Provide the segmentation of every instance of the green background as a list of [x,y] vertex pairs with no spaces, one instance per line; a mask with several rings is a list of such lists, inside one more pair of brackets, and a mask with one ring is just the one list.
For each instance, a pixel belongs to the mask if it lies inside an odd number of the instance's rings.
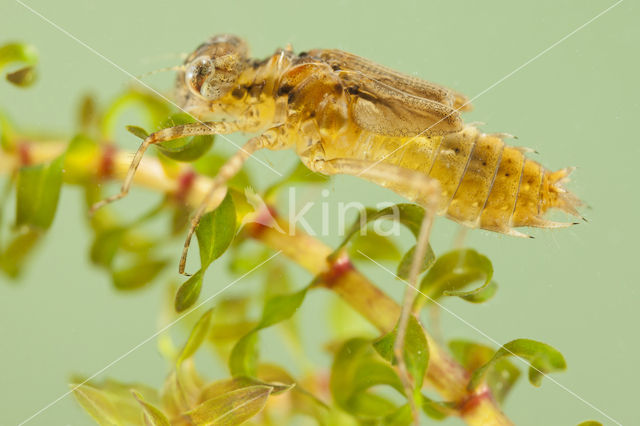
[[[447,307],[501,344],[520,336],[545,341],[562,351],[568,362],[568,371],[552,375],[566,390],[546,378],[538,389],[521,380],[505,403],[504,410],[518,425],[570,425],[588,419],[614,424],[580,399],[584,399],[623,424],[640,424],[637,397],[639,340],[638,335],[638,213],[640,209],[637,167],[640,151],[636,125],[640,112],[638,3],[625,1],[479,97],[465,120],[485,122],[484,131],[505,131],[520,137],[514,142],[537,149],[535,158],[551,169],[577,165],[570,188],[592,207],[584,211],[590,222],[567,230],[533,230],[536,240],[516,239],[483,231],[471,231],[467,244],[492,258],[500,288],[496,298],[480,307],[456,300],[446,301]],[[345,1],[230,1],[176,2],[92,1],[60,2],[26,0],[38,12],[134,75],[181,62],[177,54],[187,53],[212,34],[230,32],[247,38],[256,56],[263,57],[289,42],[299,51],[317,47],[340,48],[476,96],[615,2],[608,1]],[[165,281],[133,294],[116,293],[104,273],[88,263],[89,235],[78,189],[64,189],[55,224],[19,283],[0,278],[0,425],[17,424],[65,393],[71,373],[91,375],[156,331],[158,309],[165,296]],[[16,2],[0,0],[0,42],[22,40],[36,45],[41,53],[40,78],[36,86],[24,92],[0,82],[0,107],[29,129],[71,131],[79,97],[89,90],[105,102],[133,83],[130,77]],[[101,376],[160,385],[168,369],[152,341],[113,366]],[[312,293],[301,310],[306,342],[315,361],[328,366],[329,358],[318,349],[330,326],[323,313],[333,295]],[[371,206],[381,200],[401,201],[396,195],[352,177],[339,177],[331,182],[330,204],[357,199]],[[91,422],[69,395],[31,421],[30,425],[77,425]],[[464,337],[491,344],[484,336],[445,312],[441,313],[445,337]],[[458,227],[444,219],[437,220],[432,243],[438,254],[450,248]],[[233,279],[220,264],[206,277],[203,296],[212,294]],[[398,298],[402,287],[378,267],[363,264],[361,268]],[[137,211],[156,196],[137,189],[119,208]],[[293,153],[262,153],[258,157],[285,171],[294,161]],[[168,73],[147,77],[146,82],[168,94],[174,76]],[[277,177],[254,161],[248,168],[263,183]],[[283,357],[266,335],[267,358]],[[134,150],[136,139],[121,132],[120,145]],[[235,291],[250,288],[259,281],[251,276],[237,284]],[[212,375],[222,374],[218,366],[204,362]],[[298,286],[310,278],[297,272]],[[317,223],[319,207],[308,216]],[[339,241],[336,235],[323,238],[330,243]],[[460,424],[455,418],[443,424]]]

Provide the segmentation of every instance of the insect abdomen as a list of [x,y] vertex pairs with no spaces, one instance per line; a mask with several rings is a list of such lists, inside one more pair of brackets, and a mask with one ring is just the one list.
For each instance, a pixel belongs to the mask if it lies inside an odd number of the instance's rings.
[[[563,188],[562,184],[570,172],[567,168],[551,174],[538,163],[526,157],[522,149],[506,146],[499,137],[480,133],[471,128],[466,128],[467,135],[459,134],[449,135],[444,138],[438,158],[440,165],[437,160],[430,175],[440,181],[443,189],[440,208],[440,213],[466,226],[477,227],[497,232],[520,236],[524,235],[512,229],[515,227],[528,226],[549,228],[570,225],[546,220],[542,217],[548,209],[554,207],[579,216],[575,208],[580,203],[578,199]],[[466,159],[465,168],[461,171],[460,166]],[[463,158],[453,159],[461,153]],[[461,145],[471,145],[462,149]],[[455,186],[455,193],[450,192]],[[455,147],[452,154],[451,147]]]
[[[383,156],[385,162],[420,172],[438,181],[442,190],[439,198],[438,213],[471,228],[480,228],[516,236],[526,236],[512,228],[523,226],[546,227],[558,227],[570,225],[546,220],[542,217],[549,208],[557,208],[579,217],[575,207],[580,204],[578,199],[561,186],[571,170],[565,169],[551,173],[538,163],[526,157],[522,148],[506,146],[499,136],[482,133],[472,126],[467,126],[462,131],[441,136],[400,139],[370,134],[366,132],[326,146],[324,150],[328,158],[357,158],[373,161]],[[404,193],[402,188],[392,184],[381,184],[418,203],[422,201]],[[404,149],[398,150],[399,144]]]
[[522,148],[506,146],[500,137],[481,133],[474,127],[470,126],[457,133],[447,135],[443,137],[428,171],[429,176],[439,181],[442,191],[437,212],[468,227],[479,228],[512,235],[525,236],[512,228],[526,226],[551,228],[571,225],[546,220],[542,217],[549,208],[557,208],[574,215],[579,216],[575,208],[580,202],[577,198],[563,188],[562,184],[570,172],[570,168],[551,173],[538,163],[526,157]]

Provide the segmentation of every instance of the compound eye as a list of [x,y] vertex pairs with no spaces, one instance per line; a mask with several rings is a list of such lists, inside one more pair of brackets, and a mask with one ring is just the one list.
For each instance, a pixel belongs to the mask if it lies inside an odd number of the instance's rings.
[[215,66],[212,60],[208,57],[204,56],[200,56],[189,63],[186,70],[185,77],[185,81],[190,90],[196,95],[202,97],[207,98],[202,92],[202,88],[205,81],[210,80],[215,72]]

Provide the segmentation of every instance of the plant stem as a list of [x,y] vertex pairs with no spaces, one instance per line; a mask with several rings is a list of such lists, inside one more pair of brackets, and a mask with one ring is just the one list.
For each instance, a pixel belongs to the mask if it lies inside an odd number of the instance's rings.
[[[364,275],[357,271],[345,254],[331,263],[327,260],[333,249],[297,228],[294,233],[283,233],[273,228],[255,224],[248,235],[275,250],[281,250],[290,259],[304,268],[312,275],[318,277],[317,286],[333,291],[371,323],[382,333],[388,333],[395,327],[401,312],[401,306],[370,282]],[[430,384],[445,401],[456,402],[458,415],[469,425],[512,425],[511,421],[503,414],[486,386],[471,392],[466,389],[470,374],[458,363],[425,331],[429,345],[430,357],[425,383]],[[181,188],[179,181],[181,174],[193,173],[189,165],[183,165],[172,175],[168,177],[157,158],[145,157],[139,167],[133,184],[159,192],[173,194]],[[21,153],[0,151],[0,174],[11,174],[29,158],[29,164],[45,163],[65,152],[66,144],[57,142],[29,143],[22,148],[28,151],[27,157]],[[96,157],[81,164],[82,170],[75,169],[67,171],[64,176],[65,182],[78,182],[78,177],[71,174],[75,172],[84,176],[92,174],[99,178],[97,165],[103,160],[102,155],[109,155],[113,167],[109,178],[119,181],[124,179],[132,157],[131,152],[111,150],[97,151]],[[212,179],[197,174],[182,200],[192,207],[198,206],[209,189]],[[290,224],[281,218],[276,218],[281,229],[290,230]]]

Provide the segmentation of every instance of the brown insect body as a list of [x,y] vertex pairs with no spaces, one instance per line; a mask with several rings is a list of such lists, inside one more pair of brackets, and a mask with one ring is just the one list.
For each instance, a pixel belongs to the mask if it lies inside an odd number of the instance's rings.
[[526,236],[512,228],[523,226],[550,228],[571,225],[546,220],[542,216],[553,207],[577,216],[578,199],[562,187],[571,169],[565,169],[552,173],[526,156],[523,149],[505,145],[500,135],[483,134],[475,126],[464,126],[459,112],[470,109],[465,97],[441,86],[402,74],[351,54],[335,50],[314,50],[296,56],[290,49],[280,50],[264,61],[249,60],[245,43],[234,36],[222,35],[213,38],[195,51],[186,61],[187,69],[179,74],[177,88],[180,105],[200,119],[223,115],[239,123],[240,129],[247,132],[270,131],[268,149],[295,148],[301,160],[312,170],[327,174],[348,173],[356,169],[335,168],[334,159],[357,160],[368,166],[355,173],[386,187],[413,201],[426,206],[424,195],[402,180],[364,172],[382,164],[413,171],[439,181],[441,192],[438,201],[438,213],[469,227],[477,227],[511,235]]

